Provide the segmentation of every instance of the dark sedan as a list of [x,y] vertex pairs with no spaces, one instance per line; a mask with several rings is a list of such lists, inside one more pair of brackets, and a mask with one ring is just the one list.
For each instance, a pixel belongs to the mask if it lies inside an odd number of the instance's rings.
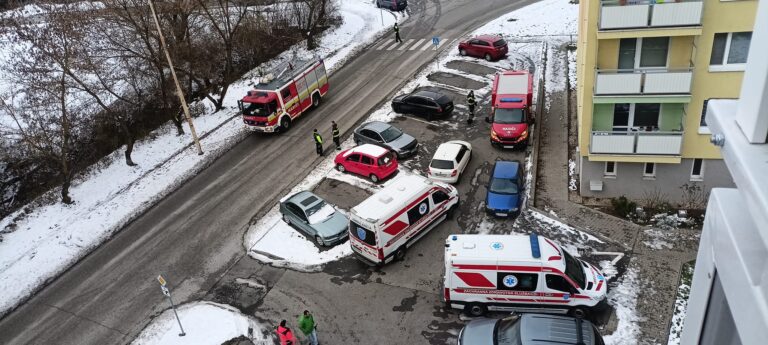
[[436,117],[448,117],[452,112],[454,108],[453,101],[447,96],[437,92],[427,91],[416,91],[412,93],[395,97],[392,102],[392,108],[394,112],[424,116],[427,120],[431,120]]

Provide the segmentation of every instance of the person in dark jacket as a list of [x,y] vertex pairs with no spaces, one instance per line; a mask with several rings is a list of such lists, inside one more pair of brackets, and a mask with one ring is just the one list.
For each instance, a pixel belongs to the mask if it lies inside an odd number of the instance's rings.
[[291,329],[286,326],[286,320],[282,320],[277,328],[276,332],[278,333],[278,337],[281,345],[297,345],[296,339]]
[[340,132],[337,125],[334,120],[333,122],[332,120],[332,133],[333,141],[336,147],[336,150],[341,150],[340,141]]
[[467,105],[469,109],[469,115],[467,120],[467,124],[471,125],[473,122],[475,106],[476,106],[476,102],[474,94],[475,93],[471,90],[467,96]]
[[398,26],[396,22],[394,25],[395,38],[396,42],[401,43],[402,43],[402,39],[401,39],[399,26]]
[[319,156],[323,156],[323,140],[321,135],[319,134],[317,129],[314,129],[313,133],[313,137],[315,142],[316,147],[316,151]]

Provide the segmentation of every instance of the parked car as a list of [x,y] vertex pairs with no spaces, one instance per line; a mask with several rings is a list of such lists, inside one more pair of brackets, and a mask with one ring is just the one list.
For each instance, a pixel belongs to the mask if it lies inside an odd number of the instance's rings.
[[500,319],[479,318],[471,321],[459,332],[458,345],[487,345],[491,344],[500,345],[560,345],[564,344],[605,345],[602,336],[596,327],[587,320],[566,316],[543,314],[534,314],[516,314]]
[[407,157],[416,153],[418,148],[418,142],[414,137],[403,132],[398,128],[384,122],[376,121],[371,121],[356,128],[353,134],[353,139],[357,145],[368,143],[383,147],[395,152],[398,160]]
[[347,236],[348,218],[333,206],[318,196],[308,191],[302,191],[280,200],[279,209],[284,221],[316,241],[318,245],[327,246],[342,242]]
[[392,175],[397,171],[398,164],[395,155],[387,149],[373,144],[364,144],[354,148],[342,151],[335,158],[336,169],[341,172],[346,172],[346,171],[367,177],[375,183]]
[[498,161],[494,164],[487,188],[486,205],[487,211],[493,215],[503,217],[516,216],[520,211],[522,199],[521,196],[524,186],[522,172],[522,165],[517,161]]
[[401,95],[394,98],[391,103],[393,111],[397,113],[404,113],[418,115],[425,117],[428,121],[436,117],[449,117],[454,108],[453,101],[446,95],[436,92],[422,90],[413,92],[409,94]]
[[433,180],[449,183],[456,183],[467,166],[471,158],[472,147],[470,143],[464,141],[454,140],[442,144],[437,148],[428,168],[428,177]]
[[458,47],[460,55],[465,56],[470,56],[481,57],[488,61],[498,60],[506,56],[508,52],[508,46],[506,41],[501,36],[489,35],[480,35],[460,42]]
[[404,10],[407,6],[407,0],[376,0],[376,5],[378,6],[376,7],[389,9],[393,11],[400,11]]

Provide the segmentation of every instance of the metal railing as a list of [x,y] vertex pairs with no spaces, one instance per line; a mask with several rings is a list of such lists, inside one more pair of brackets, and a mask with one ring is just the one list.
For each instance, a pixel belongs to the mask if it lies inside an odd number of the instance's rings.
[[590,153],[595,154],[623,154],[632,155],[636,154],[645,155],[665,155],[678,156],[681,154],[683,131],[631,131],[592,131],[590,143]]
[[703,12],[703,0],[658,1],[650,0],[605,0],[600,3],[600,16],[598,26],[600,30],[664,27],[691,26],[700,26]]
[[631,69],[597,70],[594,89],[594,95],[659,95],[682,94],[690,94],[692,85],[693,68],[676,68],[672,69],[664,68],[647,68],[645,69]]

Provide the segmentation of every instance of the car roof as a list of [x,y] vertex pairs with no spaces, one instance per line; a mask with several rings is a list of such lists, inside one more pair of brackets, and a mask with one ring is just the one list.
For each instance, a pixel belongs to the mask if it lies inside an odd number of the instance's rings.
[[360,129],[369,129],[373,130],[377,132],[381,132],[393,126],[389,124],[384,122],[378,121],[371,121],[360,126]]
[[516,161],[496,161],[492,175],[493,177],[498,178],[504,178],[513,179],[518,178],[518,173],[520,165],[520,162]]
[[[303,209],[307,209],[324,200],[315,194],[308,191],[301,191],[291,196],[285,200],[291,202],[295,204],[299,207]],[[315,200],[309,200],[314,197]]]
[[562,258],[561,248],[554,242],[542,236],[537,235],[539,252],[539,257],[535,258],[533,254],[534,251],[530,235],[489,235],[467,234],[449,235],[446,242],[447,246],[445,257],[453,260],[470,258],[475,259],[493,260],[500,264],[504,262],[528,262],[538,265],[543,265],[556,268],[562,271],[566,268]]
[[420,90],[412,93],[411,94],[411,95],[423,97],[428,98],[434,100],[436,100],[444,96],[443,94],[437,92],[425,90]]
[[433,159],[445,160],[449,160],[451,161],[455,159],[462,145],[454,141],[452,142],[448,142],[440,144],[434,154]]
[[475,39],[479,39],[491,42],[499,41],[497,40],[503,39],[503,37],[495,35],[492,35],[486,34],[484,35],[479,35],[474,37]]
[[388,150],[380,146],[375,145],[371,144],[364,144],[359,146],[358,146],[349,150],[345,153],[345,157],[352,153],[362,153],[374,157],[378,157],[382,156],[388,152]]
[[[520,334],[523,344],[579,344],[577,332],[577,319],[573,317],[556,315],[542,314],[523,314],[520,320],[521,324],[520,330]],[[582,337],[581,341],[586,345],[592,345],[596,343],[592,324],[588,321],[582,319],[581,324],[582,332]]]

